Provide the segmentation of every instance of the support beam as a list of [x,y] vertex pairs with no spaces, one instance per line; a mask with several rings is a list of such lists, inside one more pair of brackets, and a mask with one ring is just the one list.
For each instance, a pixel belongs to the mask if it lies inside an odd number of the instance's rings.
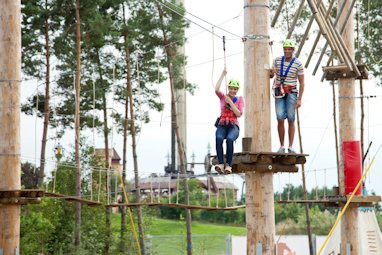
[[[20,93],[21,71],[21,0],[2,0],[0,3],[0,177],[0,190],[20,190],[21,186],[20,169]],[[19,249],[20,227],[20,204],[5,204],[0,207],[0,249],[2,249],[4,255],[13,255]]]
[[326,39],[330,46],[332,50],[332,51],[336,52],[336,54],[339,58],[342,63],[343,61],[343,60],[342,56],[338,50],[337,46],[336,45],[333,41],[333,39],[329,33],[328,32],[322,17],[321,16],[318,10],[318,8],[315,2],[311,0],[308,0],[309,7],[310,7],[316,21],[319,27],[322,34]]
[[271,25],[272,29],[274,27],[281,12],[283,6],[285,2],[285,0],[280,0],[279,4],[278,2],[278,7],[272,20]]
[[357,65],[357,67],[361,75],[362,76],[357,76],[357,75],[355,71],[351,71],[347,68],[348,67],[343,65],[339,65],[337,66],[331,66],[323,67],[324,77],[327,80],[337,80],[343,78],[347,78],[364,79],[368,79],[368,69],[366,65]]
[[[332,32],[336,42],[339,44],[339,48],[342,53],[344,57],[345,62],[348,66],[350,70],[356,72],[357,76],[361,76],[361,74],[359,71],[355,62],[353,54],[350,53],[339,31],[339,29],[336,29],[330,17],[328,17],[325,22],[326,22],[329,29]],[[326,11],[324,6],[322,6],[322,7],[322,12]]]
[[[340,34],[342,35],[345,28],[345,26],[350,16],[351,13],[352,15],[352,10],[356,1],[357,0],[353,0],[350,8],[346,8],[348,9],[347,12],[345,19],[342,23],[342,28],[341,26]],[[324,54],[325,54],[328,43],[326,42],[322,50],[316,65],[313,72],[313,75],[315,75],[318,68],[320,64]],[[341,16],[342,11],[345,5],[346,4],[342,4],[340,11],[338,14],[340,16],[337,16],[335,22],[334,21],[334,25],[336,28],[339,19]],[[329,66],[333,59],[333,53],[330,53],[329,59],[326,66]],[[323,81],[323,78],[320,80]]]
[[[316,47],[320,38],[322,34],[321,31],[318,31],[317,35],[309,54],[305,64],[305,68],[307,68],[309,65],[311,59],[314,54]],[[304,35],[304,40],[306,39],[312,23],[314,19],[314,15],[312,15],[307,28]],[[332,1],[329,6],[328,9],[328,15],[329,15],[334,3],[334,1]],[[321,1],[319,0],[317,3],[317,7],[318,9],[321,5]],[[302,48],[302,47],[299,47],[297,54],[298,57],[300,53]],[[340,8],[340,14],[341,12],[342,8],[341,10]],[[328,44],[328,42],[325,43]]]
[[[269,66],[269,33],[270,27],[269,20],[269,9],[259,7],[270,4],[268,0],[244,0],[244,6],[249,6],[244,9],[244,35],[249,38],[253,35],[259,35],[254,39],[249,39],[245,42],[244,51],[244,77],[245,91],[244,91],[246,107],[245,114],[245,132],[244,137],[252,137],[252,152],[267,151],[271,151],[270,98],[270,86],[269,71],[264,67]],[[258,243],[262,243],[262,254],[267,255],[273,254],[275,242],[275,228],[273,186],[273,173],[265,172],[247,172],[245,176],[246,190],[246,209],[247,249],[247,255],[258,255],[256,247]]]
[[[308,37],[309,32],[314,20],[314,16],[312,15],[310,18],[310,19],[306,28],[302,39],[299,44],[299,47],[296,53],[296,57],[299,57],[300,54],[303,46]],[[317,5],[320,6],[321,2],[321,0],[318,0]]]
[[291,36],[297,23],[297,22],[301,15],[305,2],[305,0],[301,0],[300,3],[300,4],[297,10],[293,19],[292,25],[291,26],[288,32],[287,38],[289,39]]

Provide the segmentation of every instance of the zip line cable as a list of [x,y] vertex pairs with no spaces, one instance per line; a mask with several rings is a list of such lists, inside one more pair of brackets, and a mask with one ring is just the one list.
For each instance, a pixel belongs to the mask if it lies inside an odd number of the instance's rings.
[[[224,60],[224,57],[219,57],[221,58],[215,58],[214,60],[210,60],[203,62],[198,63],[193,65],[186,66],[185,69],[193,68],[210,63],[217,60]],[[23,107],[19,104],[20,105],[16,105],[5,107],[0,107],[0,110],[5,109],[12,109],[19,108]],[[226,58],[228,58],[244,53],[241,51],[239,52],[233,53],[229,55],[226,56]],[[50,95],[50,98],[61,97],[62,95],[63,94],[52,93],[54,94]],[[91,92],[94,90],[92,88],[88,90],[82,89],[82,93]],[[59,116],[63,116],[74,115],[72,114],[56,114],[55,115]],[[95,89],[96,92],[100,92],[104,90],[100,88],[99,89]],[[147,78],[157,77],[158,76],[156,73],[155,75],[149,76]],[[42,102],[45,102],[45,100],[39,100],[40,104]],[[381,97],[381,94],[380,96],[377,97]]]
[[332,116],[329,121],[321,138],[318,146],[316,150],[313,158],[311,162],[310,161],[309,169],[311,169],[313,163],[318,153],[318,151],[322,143],[326,133],[330,124],[332,120],[333,116]]
[[[194,17],[211,26],[216,27],[216,28],[232,35],[241,39],[241,41],[243,37],[233,33],[229,31],[211,23],[195,15],[188,12],[182,8],[165,0],[163,1],[165,2],[172,5],[179,9],[179,10],[188,14]],[[158,0],[154,0],[161,5],[166,8],[187,20],[203,29],[208,32],[211,33],[213,33],[207,28],[206,28],[190,19],[186,17],[182,14],[179,11],[175,10],[166,4]],[[220,38],[221,40],[222,38],[222,37],[215,34],[215,36]]]
[[[210,33],[211,33],[211,31],[199,24],[187,18],[183,15],[176,11],[171,8],[163,3],[157,0],[154,0],[158,3],[164,7],[170,10],[176,14],[184,18],[192,23],[197,26]],[[216,36],[220,38],[221,38],[220,36],[216,35],[214,36]]]

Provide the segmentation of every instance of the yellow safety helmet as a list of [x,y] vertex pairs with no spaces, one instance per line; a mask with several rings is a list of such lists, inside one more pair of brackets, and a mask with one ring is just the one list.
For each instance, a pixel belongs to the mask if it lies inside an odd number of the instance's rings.
[[283,42],[283,48],[295,48],[295,41],[291,39],[285,39]]
[[239,81],[238,81],[234,79],[230,79],[228,85],[229,87],[233,87],[240,88],[240,84]]

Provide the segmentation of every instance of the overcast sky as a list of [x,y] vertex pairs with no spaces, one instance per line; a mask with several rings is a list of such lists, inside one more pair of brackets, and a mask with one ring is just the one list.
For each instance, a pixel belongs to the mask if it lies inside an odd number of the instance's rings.
[[[210,143],[212,153],[215,154],[215,131],[214,122],[219,113],[219,101],[214,92],[212,85],[218,78],[224,66],[222,44],[222,40],[194,24],[190,24],[186,32],[187,42],[185,49],[188,60],[186,69],[188,81],[198,86],[194,96],[187,95],[187,133],[187,153],[189,163],[194,152],[196,162],[203,162],[207,151],[207,147]],[[317,53],[305,73],[306,84],[300,112],[303,146],[304,152],[310,155],[306,164],[308,190],[325,185],[331,187],[337,184],[336,162],[332,108],[332,89],[328,82],[320,82],[322,73],[312,76],[312,70],[318,58]],[[232,34],[214,28],[216,35],[227,37],[226,47],[228,78],[237,78],[243,85],[244,78],[243,57],[244,45],[240,38],[234,35],[243,36],[243,2],[234,0],[185,0],[187,11],[199,17],[231,32]],[[151,122],[143,126],[138,142],[139,171],[143,177],[153,172],[162,173],[167,161],[166,155],[170,152],[170,110],[169,83],[157,85],[161,94],[161,100],[166,104],[163,113],[150,112]],[[367,163],[382,143],[382,120],[379,113],[382,108],[382,88],[376,86],[372,80],[364,82],[364,95],[375,95],[379,97],[365,100],[365,144],[373,142]],[[35,122],[35,117],[22,116],[21,151],[23,161],[34,161],[35,157],[39,158],[41,141],[42,121]],[[378,194],[382,194],[382,187],[379,182],[382,178],[382,151],[374,163],[366,182],[367,188],[374,190]],[[293,174],[279,174],[274,176],[274,187],[276,191],[290,183],[297,185],[301,184],[301,172]],[[282,49],[280,43],[284,36],[282,32],[271,29],[271,40],[275,41],[270,59],[282,54]],[[279,147],[274,110],[274,99],[271,99],[272,139],[272,148],[275,152]],[[35,92],[37,82],[23,82],[22,87],[22,99]],[[113,146],[122,157],[122,137],[114,133],[113,138]],[[61,142],[65,148],[73,147],[74,140],[73,133],[69,132]],[[241,129],[240,136],[235,144],[235,151],[239,152],[241,148],[241,139],[244,133],[244,118],[241,118]],[[357,111],[355,116],[357,125],[357,139],[359,139],[360,108],[359,99],[356,99]],[[53,165],[53,147],[57,141],[50,140],[47,155]],[[304,63],[310,50],[310,46],[305,46],[299,59]],[[210,31],[212,26],[187,15],[191,19]],[[228,180],[235,179],[236,185],[241,186],[241,178],[236,176],[224,177]],[[103,147],[103,137],[97,134],[96,147]],[[132,176],[132,159],[129,151],[129,176]],[[205,169],[199,165],[196,173],[202,173]],[[320,49],[326,42],[322,39],[319,44]],[[315,39],[315,36],[311,35],[307,44]],[[298,137],[296,132],[295,145],[298,145]],[[240,89],[239,94],[243,94],[244,89]],[[356,83],[358,96],[358,81]],[[86,135],[92,137],[91,132]],[[321,65],[327,64],[325,60]]]

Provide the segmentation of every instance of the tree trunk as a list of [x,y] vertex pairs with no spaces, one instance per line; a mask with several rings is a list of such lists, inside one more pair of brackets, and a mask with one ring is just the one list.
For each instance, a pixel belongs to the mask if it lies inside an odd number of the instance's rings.
[[[0,190],[17,190],[21,189],[20,176],[20,96],[21,66],[21,4],[20,0],[2,0],[0,3],[0,92],[0,183]],[[19,250],[20,232],[20,204],[2,204],[0,207],[0,246],[5,255],[15,254]]]
[[[40,169],[38,182],[38,186],[42,188],[43,182],[45,171],[45,155],[47,139],[49,119],[50,117],[50,104],[49,106],[50,100],[50,56],[49,33],[49,19],[46,15],[45,22],[45,45],[46,53],[45,51],[46,65],[45,97],[44,108],[44,119],[42,139],[41,149],[40,162]],[[46,0],[45,5],[46,11],[48,8],[48,0]]]
[[[75,88],[75,150],[76,172],[76,196],[81,198],[81,178],[80,155],[80,91],[81,69],[81,39],[80,16],[80,0],[76,0],[76,61]],[[75,215],[75,238],[74,242],[75,246],[75,250],[79,250],[81,243],[81,203],[77,202],[75,208],[76,206]]]
[[[125,49],[127,69],[127,92],[130,111],[130,126],[129,124],[132,140],[133,163],[134,165],[134,174],[136,194],[136,199],[139,204],[140,200],[140,188],[138,170],[138,165],[136,149],[136,135],[135,124],[134,103],[132,95],[132,85],[131,80],[132,76],[131,74],[130,55],[130,51],[127,45],[126,46],[128,36],[126,31],[124,36],[125,40]],[[143,255],[145,254],[144,234],[143,223],[142,211],[141,206],[137,206],[137,213],[138,223],[139,237],[141,253]],[[140,86],[140,84],[137,85]]]
[[[187,205],[190,203],[189,198],[189,190],[186,172],[185,159],[185,154],[183,144],[181,140],[180,134],[177,117],[176,101],[174,87],[174,80],[172,74],[172,65],[170,59],[173,57],[170,51],[169,46],[169,42],[167,38],[166,32],[162,29],[163,35],[163,44],[165,48],[166,52],[167,60],[167,65],[169,76],[170,81],[171,99],[172,119],[173,121],[172,125],[175,131],[177,141],[179,158],[180,172],[183,179],[185,201]],[[186,214],[187,236],[187,254],[192,255],[192,222],[191,213],[190,209],[186,209]],[[163,16],[162,9],[158,5],[158,11],[159,9],[161,20]]]
[[[109,160],[110,156],[109,153],[108,132],[107,111],[106,101],[106,97],[104,93],[103,94],[102,98],[103,102],[103,107],[104,127],[104,131],[105,153],[105,157],[106,177],[106,203],[109,204],[110,202],[109,196],[110,192],[110,164]],[[105,254],[109,254],[111,239],[112,239],[111,220],[111,209],[112,208],[108,207],[104,210],[106,210],[106,232],[107,234],[106,239],[105,250]],[[101,84],[102,82],[102,77],[101,79]]]
[[[127,156],[127,152],[128,120],[128,104],[129,100],[128,93],[128,89],[126,85],[125,96],[125,104],[123,132],[123,159],[122,180],[122,184],[125,188],[126,186],[126,170]],[[123,205],[121,215],[121,229],[120,250],[123,252],[127,251],[126,250],[126,244],[125,235],[127,230],[126,225],[126,217],[127,207]],[[123,2],[122,4],[123,16],[123,24],[126,25],[125,12],[125,6]],[[126,203],[127,202],[123,193],[122,198],[122,203]],[[126,84],[128,84],[129,79],[130,75],[129,74],[129,69],[128,71]],[[124,41],[125,45],[127,43],[127,39],[125,35],[124,36]],[[129,62],[127,58],[126,59],[126,64]]]
[[[124,127],[123,136],[123,161],[122,180],[122,184],[120,185],[124,185],[125,188],[126,186],[126,177],[127,149],[127,139],[128,133],[127,135],[128,127],[128,89],[126,88],[125,108],[124,119],[124,124],[123,129]],[[127,230],[126,225],[126,215],[127,207],[123,205],[121,213],[121,241],[120,239],[121,247],[121,252],[125,252],[126,248],[126,244],[125,235]],[[126,196],[122,195],[122,203],[126,203],[125,197]]]
[[[108,124],[108,119],[107,106],[106,93],[102,93],[102,103],[104,123],[103,131],[104,133],[104,139],[105,147],[104,154],[105,158],[106,178],[106,204],[110,204],[110,190],[111,192],[110,185],[110,161],[109,144],[108,133],[109,135]],[[105,215],[106,217],[106,231],[107,237],[106,235],[105,250],[105,254],[109,254],[110,248],[110,244],[112,239],[111,220],[111,208],[107,206]],[[104,85],[103,74],[99,53],[99,50],[97,50],[97,58],[98,70],[100,78],[100,86],[102,89]]]
[[[189,190],[186,172],[184,153],[183,145],[180,138],[180,134],[178,125],[177,121],[176,102],[173,77],[171,76],[172,70],[170,61],[167,59],[168,65],[168,71],[170,75],[171,102],[172,114],[174,117],[174,123],[173,123],[177,140],[180,169],[181,176],[185,179],[183,181],[184,189],[185,201],[188,206],[190,204],[189,195]],[[187,236],[187,254],[192,255],[192,222],[191,213],[190,209],[186,209],[186,214]],[[169,59],[170,55],[167,55]],[[166,53],[169,54],[169,52]]]

